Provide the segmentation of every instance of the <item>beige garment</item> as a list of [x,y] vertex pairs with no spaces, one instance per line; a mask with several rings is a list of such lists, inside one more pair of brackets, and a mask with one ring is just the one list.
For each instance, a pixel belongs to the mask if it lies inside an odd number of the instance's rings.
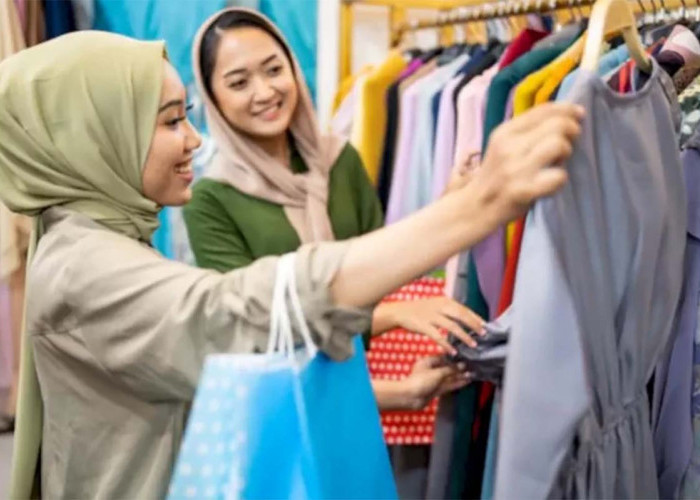
[[[21,269],[22,264],[26,256],[31,228],[31,222],[29,218],[11,213],[5,206],[0,203],[0,281],[7,281],[13,273]],[[19,15],[14,0],[0,0],[0,61],[25,48],[25,43]]]
[[310,171],[304,174],[296,174],[249,139],[231,127],[221,113],[204,86],[200,64],[200,56],[202,39],[207,29],[225,13],[238,12],[256,18],[279,36],[293,55],[291,49],[281,33],[270,20],[254,11],[239,8],[221,10],[202,25],[193,44],[193,69],[199,92],[204,101],[209,130],[217,145],[218,151],[206,176],[229,184],[242,192],[283,206],[285,213],[303,243],[333,240],[334,236],[327,209],[329,172],[347,142],[333,135],[325,136],[320,133],[309,91],[303,79],[303,73],[292,54],[292,63],[297,82],[299,99],[289,131],[293,137],[295,145]]
[[32,47],[45,41],[46,34],[44,10],[43,7],[43,2],[38,0],[26,0],[26,16],[25,20],[26,24],[24,28],[25,40],[28,47]]
[[[46,230],[29,270],[29,288],[33,291],[27,306],[27,330],[32,340],[45,409],[42,457],[42,487],[45,498],[84,499],[164,499],[185,423],[188,404],[192,401],[205,356],[216,352],[257,353],[266,349],[277,258],[263,258],[246,268],[225,274],[194,268],[168,260],[146,245],[112,231],[83,216],[62,208],[51,208],[42,217]],[[297,268],[298,292],[316,343],[333,358],[342,359],[352,353],[352,335],[370,327],[370,311],[347,310],[333,306],[328,288],[349,246],[348,242],[303,246],[298,253]]]

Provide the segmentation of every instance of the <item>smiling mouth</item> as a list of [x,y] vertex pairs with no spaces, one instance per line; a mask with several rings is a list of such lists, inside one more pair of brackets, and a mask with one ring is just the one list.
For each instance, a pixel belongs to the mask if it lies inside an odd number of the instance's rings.
[[276,103],[265,108],[257,112],[253,113],[253,116],[263,118],[273,119],[277,117],[277,113],[281,110],[284,102],[285,101],[281,100]]
[[192,160],[191,159],[187,161],[180,163],[175,166],[175,171],[177,174],[184,175],[191,175],[193,172]]

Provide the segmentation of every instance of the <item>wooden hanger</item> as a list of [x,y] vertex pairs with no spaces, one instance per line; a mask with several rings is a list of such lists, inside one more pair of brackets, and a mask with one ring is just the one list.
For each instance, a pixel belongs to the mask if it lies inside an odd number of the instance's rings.
[[593,7],[589,23],[581,67],[594,73],[597,69],[603,43],[610,37],[616,34],[621,33],[628,48],[631,57],[642,71],[650,71],[652,67],[651,60],[647,55],[637,30],[635,16],[627,0],[598,0]]

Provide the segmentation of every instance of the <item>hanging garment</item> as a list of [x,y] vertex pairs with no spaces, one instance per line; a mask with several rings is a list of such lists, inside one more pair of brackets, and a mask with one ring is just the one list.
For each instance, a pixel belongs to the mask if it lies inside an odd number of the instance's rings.
[[[464,465],[467,461],[471,442],[471,431],[477,399],[479,384],[475,383],[453,394],[444,395],[440,400],[428,478],[427,498],[455,498],[462,497],[466,482],[465,469]],[[490,82],[499,69],[494,66],[472,80],[463,87],[458,96],[457,129],[457,140],[454,164],[456,168],[463,164],[476,168],[480,162],[483,127],[483,118],[486,96]],[[468,251],[450,259],[447,268],[447,282],[449,292],[454,299],[464,304],[468,303],[469,287],[477,285],[476,269],[469,265],[473,262]],[[487,312],[484,307],[473,309],[478,315]]]
[[[409,215],[429,204],[432,198],[432,164],[434,147],[433,142],[433,121],[432,104],[433,98],[467,63],[470,56],[464,55],[458,57],[453,61],[437,69],[417,90],[419,94],[417,99],[414,129],[414,138],[410,151],[409,162],[406,166],[406,180],[399,194],[398,209],[396,216],[400,219]],[[393,201],[390,197],[389,210],[392,209]]]
[[372,183],[376,185],[378,181],[382,146],[385,139],[384,135],[387,119],[387,111],[384,105],[386,93],[389,87],[406,67],[406,63],[399,51],[392,51],[382,64],[367,75],[360,85],[359,92],[359,112],[354,119],[353,132],[351,141],[358,151]]
[[28,0],[25,2],[26,12],[24,19],[25,23],[24,30],[26,46],[31,47],[43,42],[46,38],[46,29],[44,12],[43,3],[45,2]]
[[513,320],[505,378],[495,498],[645,498],[658,496],[647,398],[645,385],[668,339],[681,286],[686,217],[685,196],[679,156],[675,142],[675,97],[670,79],[654,61],[652,77],[635,95],[619,96],[595,75],[581,71],[570,100],[586,107],[588,116],[568,166],[569,182],[557,195],[538,202],[528,217],[513,301]]
[[[629,50],[627,45],[623,44],[618,47],[610,51],[601,57],[598,65],[597,74],[602,77],[615,70],[620,67],[623,63],[629,59]],[[573,70],[573,72],[566,76],[561,84],[557,93],[557,98],[561,100],[566,96],[575,82],[579,73],[579,69]]]
[[419,71],[421,67],[425,64],[422,59],[418,58],[410,63],[404,70],[398,80],[389,87],[386,94],[386,100],[387,118],[384,143],[379,173],[377,191],[383,209],[386,213],[391,187],[391,183],[393,175],[393,169],[399,131],[399,112],[400,114],[399,101],[400,97],[399,90],[405,81],[406,81]]
[[402,216],[403,202],[403,196],[408,181],[412,149],[415,137],[417,107],[422,87],[428,82],[437,66],[437,61],[433,60],[429,63],[424,65],[410,78],[403,82],[406,87],[400,99],[399,127],[400,131],[395,156],[389,197],[386,214],[386,223],[390,224],[399,220]]
[[692,403],[694,372],[693,360],[696,334],[698,330],[698,311],[700,307],[700,204],[698,189],[700,179],[700,136],[697,130],[683,156],[683,164],[688,205],[688,222],[684,269],[684,283],[672,335],[673,341],[667,354],[659,364],[655,373],[654,404],[653,414],[654,426],[654,439],[660,498],[679,498],[683,478],[687,470],[689,484],[700,480],[695,469],[688,470],[694,448],[693,419],[694,410]]
[[[225,272],[245,266],[264,256],[279,255],[295,251],[301,244],[301,239],[286,217],[281,205],[248,195],[229,185],[212,179],[203,178],[193,187],[193,199],[184,207],[183,212],[191,244],[198,266]],[[348,143],[330,171],[327,209],[335,239],[344,240],[370,232],[384,225],[381,208],[356,150]],[[297,174],[307,172],[308,168],[299,154],[292,155],[291,170]]]
[[367,75],[360,75],[356,80],[356,84],[349,92],[338,108],[333,117],[330,125],[331,133],[336,135],[348,141],[352,138],[356,108],[360,106],[359,95],[361,86]]
[[69,32],[76,30],[75,17],[71,0],[52,0],[44,3],[44,7],[46,27],[46,39],[51,39]]
[[[685,459],[687,448],[691,446],[689,462],[681,481],[680,490],[674,498],[693,499],[700,497],[700,327],[697,316],[698,305],[698,294],[692,295],[693,287],[697,285],[695,275],[697,271],[693,269],[694,273],[686,276],[683,298],[690,302],[681,301],[679,315],[688,310],[688,319],[683,315],[677,324],[678,334],[677,344],[682,344],[687,349],[687,342],[680,339],[690,334],[692,339],[692,376],[690,382],[692,386],[690,401],[678,401],[683,407],[690,403],[691,442],[678,442],[678,450],[672,450],[670,446],[675,440],[675,436],[666,429],[663,435],[667,438],[669,447],[662,448],[661,452],[674,453],[676,463]],[[687,149],[684,155],[684,163],[688,196],[688,228],[686,254],[686,265],[692,263],[697,268],[700,233],[700,204],[697,187],[700,180],[700,138],[697,131],[687,144]],[[678,379],[678,391],[685,391],[688,384],[683,374],[683,379]],[[685,420],[678,430],[678,437],[688,436]],[[657,428],[657,440],[662,436]],[[677,369],[669,364],[669,371]],[[681,396],[689,393],[680,392]],[[686,333],[686,328],[692,331]],[[683,355],[678,351],[677,356]],[[694,303],[695,309],[691,310]]]
[[498,72],[498,67],[493,67],[475,78],[463,88],[458,97],[457,123],[456,142],[454,165],[466,165],[470,168],[476,168],[481,161],[483,138],[483,128],[487,94],[492,80]]
[[509,45],[502,57],[499,63],[499,68],[502,69],[507,67],[523,55],[530,51],[537,42],[548,36],[548,32],[527,28],[520,33]]
[[447,84],[441,94],[438,112],[437,127],[434,150],[433,169],[432,201],[438,199],[443,193],[448,183],[454,163],[456,136],[456,110],[453,104],[456,92],[465,75],[472,74],[475,68],[479,68],[487,53],[483,48],[478,47],[463,70]]
[[94,21],[95,11],[95,0],[71,0],[74,14],[74,18],[76,29],[81,30],[87,30],[92,29]]

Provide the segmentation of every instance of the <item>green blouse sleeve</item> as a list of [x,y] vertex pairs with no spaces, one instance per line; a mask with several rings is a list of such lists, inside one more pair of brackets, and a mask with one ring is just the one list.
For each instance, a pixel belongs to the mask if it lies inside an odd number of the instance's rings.
[[193,188],[193,198],[184,208],[183,213],[191,247],[195,257],[198,267],[216,270],[223,273],[251,264],[254,260],[251,252],[248,248],[240,231],[212,190],[207,184],[202,183]]
[[365,234],[384,226],[384,216],[379,198],[374,187],[371,182],[358,152],[352,145],[348,144],[347,149],[347,153],[351,170],[351,177],[354,184],[354,189],[358,200],[357,207],[359,218],[361,225],[361,234]]

